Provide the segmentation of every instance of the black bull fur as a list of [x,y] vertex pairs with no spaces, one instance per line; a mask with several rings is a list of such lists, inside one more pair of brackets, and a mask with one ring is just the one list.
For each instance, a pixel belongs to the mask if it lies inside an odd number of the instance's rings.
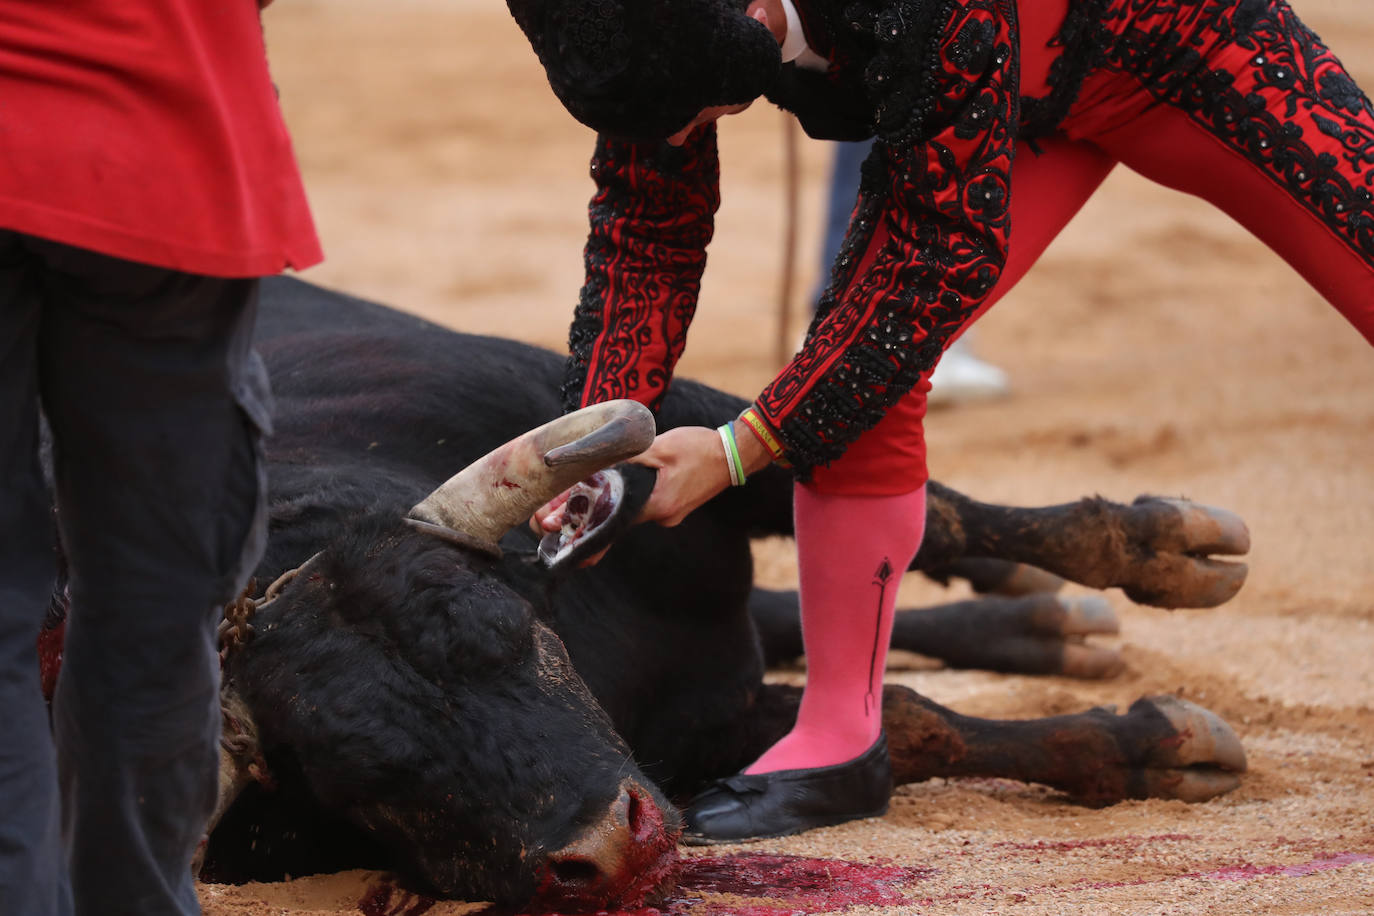
[[[399,518],[438,484],[487,450],[559,414],[560,356],[518,342],[453,333],[404,314],[288,279],[264,283],[258,343],[272,376],[278,411],[270,444],[271,535],[259,585],[323,552],[258,614],[253,641],[228,655],[225,687],[241,696],[260,730],[261,751],[231,743],[256,779],[213,832],[202,876],[216,879],[269,878],[358,865],[390,865],[433,891],[472,898],[596,908],[639,901],[670,877],[678,802],[707,780],[736,772],[788,729],[800,692],[763,682],[764,651],[751,618],[751,536],[790,532],[790,479],[771,469],[719,497],[677,527],[639,526],[628,531],[599,565],[552,581],[532,559],[534,540],[523,528],[508,533],[500,561],[411,530]],[[905,689],[889,686],[883,710],[898,784],[936,776],[991,775],[1045,783],[1091,804],[1154,795],[1200,799],[1232,787],[1244,759],[1225,725],[1198,708],[1143,698],[1121,716],[1103,709],[1022,723],[962,717]],[[1188,530],[1189,507],[1145,499],[1127,507],[1098,500],[1034,511],[984,506],[933,483],[926,549],[915,565],[944,575],[972,554],[1029,562],[1099,587],[1122,586],[1135,597],[1161,604],[1218,603],[1239,587],[1245,567],[1205,558],[1226,549],[1213,530]],[[740,399],[681,380],[659,414],[659,427],[718,424],[740,411]],[[956,649],[961,662],[1057,671],[1065,643],[1016,631],[1011,642],[1028,651]],[[761,592],[754,601],[781,656],[796,633],[789,597]],[[926,632],[924,650],[938,653],[939,636]],[[998,634],[984,631],[970,642],[994,644]],[[608,830],[619,838],[597,847],[596,834]]]

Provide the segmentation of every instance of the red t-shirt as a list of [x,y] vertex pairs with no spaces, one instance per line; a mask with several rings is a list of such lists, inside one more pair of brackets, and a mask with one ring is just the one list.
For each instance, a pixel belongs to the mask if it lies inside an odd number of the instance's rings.
[[301,181],[268,71],[257,0],[19,0],[0,4],[0,227],[127,259],[193,273],[231,277],[275,274],[287,267],[304,268],[322,259]]

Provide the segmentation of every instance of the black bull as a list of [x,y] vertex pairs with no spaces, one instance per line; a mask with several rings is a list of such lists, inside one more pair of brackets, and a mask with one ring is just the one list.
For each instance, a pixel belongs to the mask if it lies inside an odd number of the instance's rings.
[[[764,651],[785,654],[796,630],[785,596],[751,591],[750,536],[790,532],[790,479],[770,469],[715,500],[674,529],[642,525],[628,532],[597,567],[552,579],[533,558],[534,538],[520,525],[505,536],[501,558],[416,531],[400,518],[454,471],[501,443],[559,414],[560,357],[517,342],[453,333],[407,315],[289,279],[265,282],[258,344],[271,372],[278,408],[270,444],[271,538],[257,577],[261,584],[323,552],[258,612],[253,640],[227,656],[226,780],[249,783],[211,836],[203,877],[265,878],[359,865],[389,865],[441,894],[561,907],[634,904],[671,880],[678,815],[672,805],[707,780],[737,771],[787,730],[800,692],[763,682]],[[1045,783],[1091,804],[1147,795],[1202,799],[1234,787],[1245,758],[1233,733],[1206,710],[1168,698],[1139,699],[1124,716],[1103,709],[1020,723],[962,717],[902,688],[888,687],[883,710],[898,784],[939,776],[992,775]],[[1246,550],[1244,527],[1231,515],[1180,502],[1142,499],[1129,507],[1095,500],[1034,511],[986,506],[932,483],[926,545],[914,566],[944,575],[976,556],[1030,563],[1095,587],[1121,586],[1135,599],[1165,606],[1220,604],[1243,582],[1245,566],[1207,558]],[[1112,665],[1072,636],[1071,606],[1029,598],[1030,605],[965,609],[991,615],[913,626],[920,650],[993,667],[1100,675]],[[659,427],[718,424],[740,411],[742,401],[701,385],[678,381],[658,417]],[[751,598],[778,645],[765,647],[749,614]],[[959,635],[970,619],[981,621],[972,641]]]

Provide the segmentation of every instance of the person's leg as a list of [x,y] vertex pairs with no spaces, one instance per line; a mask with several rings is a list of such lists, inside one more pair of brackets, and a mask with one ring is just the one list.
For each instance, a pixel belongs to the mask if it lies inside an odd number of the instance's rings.
[[[873,628],[856,626],[858,596],[866,592],[882,557],[888,557],[903,572],[919,547],[924,517],[925,453],[923,427],[929,382],[924,379],[836,461],[815,471],[812,485],[797,487],[795,510],[804,637],[807,649],[808,679],[797,730],[747,769],[752,773],[834,764],[863,752],[876,737],[877,727],[850,698],[869,693],[867,656],[853,648],[872,644]],[[1048,137],[1037,154],[1024,146],[1018,150],[1013,176],[1012,213],[1014,240],[999,284],[970,320],[976,319],[1014,286],[1110,172],[1115,160],[1089,144]],[[876,676],[880,678],[888,642],[879,638]],[[890,615],[876,614],[876,628],[890,627]],[[902,513],[920,508],[919,517],[901,524]],[[884,241],[879,231],[868,247],[873,252]]]
[[833,765],[854,759],[874,744],[880,732],[882,683],[898,585],[921,543],[925,516],[925,486],[900,495],[854,496],[821,493],[810,487],[797,484],[794,494],[803,635],[807,653],[807,682],[794,729],[745,771],[753,773]]
[[[1116,159],[1096,146],[1059,137],[1049,137],[1035,143],[1038,151],[1019,143],[1013,169],[1011,205],[1012,241],[998,284],[963,325],[967,328],[1012,290],[1115,167]],[[885,413],[879,424],[852,443],[841,458],[814,471],[813,481],[819,492],[853,495],[893,495],[910,492],[925,483],[925,453],[923,426],[930,383],[926,376]],[[861,276],[866,264],[887,240],[881,227],[873,235],[855,276]]]
[[[928,374],[837,460],[814,471],[811,483],[796,487],[794,501],[803,632],[809,675],[794,729],[738,776],[720,782],[694,799],[686,814],[689,842],[710,842],[787,832],[875,813],[872,801],[888,771],[869,758],[880,749],[880,699],[897,583],[921,544],[924,522],[925,451],[923,425],[929,383]],[[1115,162],[1088,144],[1052,139],[1043,144],[1043,155],[1018,152],[1012,206],[1015,242],[997,289],[974,315],[981,314],[1018,280],[1106,176]],[[870,239],[855,276],[862,276],[865,264],[886,241],[881,228]]]
[[[923,427],[929,382],[924,378],[836,461],[815,471],[812,486],[798,486],[794,503],[800,575],[803,633],[807,650],[808,680],[796,730],[747,769],[751,773],[834,764],[862,753],[876,739],[879,723],[853,698],[867,696],[872,689],[867,647],[877,645],[875,676],[880,680],[886,656],[893,588],[883,590],[887,608],[868,615],[860,610],[883,559],[891,560],[899,578],[920,545],[924,516],[925,453]],[[1013,175],[1012,215],[1014,239],[999,285],[970,319],[970,323],[998,301],[1026,272],[1109,173],[1115,161],[1092,145],[1047,137],[1037,154],[1025,146],[1018,149]],[[879,231],[868,250],[876,251],[884,239]]]
[[25,916],[42,916],[69,912],[65,862],[60,840],[59,799],[55,758],[47,712],[40,687],[36,642],[54,580],[54,530],[49,497],[39,465],[39,425],[36,357],[41,311],[28,258],[13,233],[0,231],[0,813],[0,897],[5,912]]
[[1117,157],[1091,143],[1071,140],[1061,136],[1049,136],[1030,144],[1018,142],[1012,173],[1012,191],[1010,207],[1012,234],[1006,262],[997,285],[964,325],[965,330],[1000,301],[1025,275],[1069,222],[1082,208],[1118,163]]
[[263,498],[258,438],[266,382],[249,347],[256,302],[256,280],[226,280],[185,275],[34,240],[30,245],[46,262],[40,378],[54,440],[55,480],[60,527],[70,566],[71,611],[53,712],[73,892],[77,913],[191,914],[199,911],[189,864],[216,798],[219,724],[216,624],[222,604],[240,587],[262,544]]
[[1115,159],[1091,144],[1071,142],[1061,137],[1047,137],[1033,148],[1025,143],[1019,144],[1013,170],[1014,192],[1011,205],[1013,235],[1002,277],[996,289],[950,341],[930,378],[929,406],[934,407],[999,398],[1009,393],[1009,382],[1005,371],[978,358],[969,348],[970,326],[1020,280],[1061,230],[1097,188],[1115,165]]
[[[1075,130],[1089,121],[1101,126],[1080,128],[1081,133],[1148,178],[1215,203],[1278,253],[1334,305],[1367,340],[1374,344],[1374,109],[1338,61],[1282,2],[1200,7],[1189,23],[1156,29],[1161,34],[1191,35],[1186,52],[1134,56],[1128,49],[1149,45],[1127,40],[1108,59],[1109,72],[1090,78],[1084,95],[1123,95],[1119,85],[1127,79],[1151,104],[1127,117],[1105,118],[1091,106],[1071,114],[1065,126]],[[1143,30],[1151,21],[1142,18],[1135,26]]]

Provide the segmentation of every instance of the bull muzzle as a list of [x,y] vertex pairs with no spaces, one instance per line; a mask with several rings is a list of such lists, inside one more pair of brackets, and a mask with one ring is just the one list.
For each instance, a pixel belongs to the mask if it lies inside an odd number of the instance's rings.
[[619,794],[598,820],[567,845],[549,854],[537,878],[538,886],[529,904],[530,911],[604,911],[610,908],[636,908],[659,901],[673,885],[677,869],[677,843],[680,833],[680,820],[675,809],[666,812],[658,807],[650,792],[630,778],[621,783]]

